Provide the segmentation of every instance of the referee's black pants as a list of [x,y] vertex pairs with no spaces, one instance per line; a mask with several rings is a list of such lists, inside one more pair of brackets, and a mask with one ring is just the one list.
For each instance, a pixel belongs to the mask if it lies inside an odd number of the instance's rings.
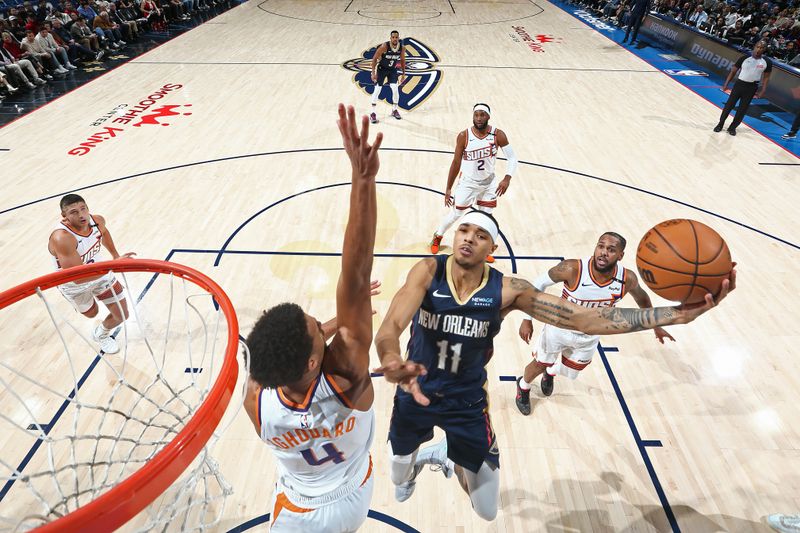
[[724,126],[725,121],[735,105],[739,100],[739,104],[734,119],[729,128],[735,130],[741,123],[744,117],[758,86],[758,82],[745,82],[737,79],[732,89],[729,97],[723,109],[719,122],[719,126]]

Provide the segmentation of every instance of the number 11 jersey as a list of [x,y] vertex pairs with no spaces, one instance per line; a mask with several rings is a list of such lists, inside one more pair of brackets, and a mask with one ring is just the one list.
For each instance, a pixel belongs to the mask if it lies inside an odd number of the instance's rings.
[[437,269],[421,305],[411,322],[411,335],[407,349],[408,359],[426,365],[427,375],[417,378],[425,396],[449,397],[472,393],[483,388],[486,381],[486,367],[493,354],[493,339],[500,330],[502,320],[500,316],[503,274],[485,264],[481,285],[463,301],[459,299],[452,280],[451,271],[454,260],[453,256],[435,256]]

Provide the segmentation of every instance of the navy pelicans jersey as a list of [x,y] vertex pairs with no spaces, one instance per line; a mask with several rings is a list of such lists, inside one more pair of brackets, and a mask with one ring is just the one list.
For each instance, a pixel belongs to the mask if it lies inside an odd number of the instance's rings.
[[593,308],[602,307],[613,307],[625,294],[626,269],[617,262],[611,279],[605,283],[598,282],[595,278],[593,270],[593,258],[579,260],[580,270],[575,286],[568,286],[565,282],[562,291],[562,298],[581,306]]
[[503,273],[486,265],[481,284],[463,303],[458,300],[451,278],[452,256],[438,255],[436,273],[411,324],[411,337],[408,344],[408,359],[425,365],[428,374],[417,379],[425,395],[454,396],[464,393],[469,394],[481,389],[487,380],[485,366],[493,355],[493,337],[499,332],[502,320],[500,316]]
[[481,185],[488,185],[494,179],[496,159],[498,148],[495,138],[497,128],[489,126],[487,134],[482,138],[475,135],[471,127],[467,129],[467,143],[463,152],[460,170],[461,179]]
[[310,499],[326,496],[346,496],[348,492],[360,486],[371,471],[370,447],[374,436],[375,420],[373,408],[363,412],[355,409],[331,376],[322,371],[310,388],[302,404],[297,404],[286,398],[280,389],[263,389],[258,396],[257,409],[261,438],[271,447],[276,458],[279,484],[293,504],[300,505]]
[[385,70],[389,70],[395,67],[400,60],[401,56],[402,43],[398,42],[397,48],[393,49],[390,41],[385,42],[386,50],[379,59],[378,68]]
[[[98,227],[93,218],[89,215],[89,231],[84,235],[78,233],[62,221],[57,224],[52,231],[62,230],[66,231],[76,239],[76,250],[83,264],[95,263],[95,258],[102,248],[102,235]],[[61,268],[55,255],[52,255],[55,269],[60,270]]]

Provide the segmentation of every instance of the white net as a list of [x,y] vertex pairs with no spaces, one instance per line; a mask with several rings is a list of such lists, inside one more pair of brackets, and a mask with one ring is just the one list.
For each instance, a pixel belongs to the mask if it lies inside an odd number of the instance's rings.
[[[229,335],[226,319],[213,297],[203,288],[173,275],[148,272],[129,272],[117,276],[125,290],[106,304],[121,316],[127,307],[128,318],[116,330],[117,354],[101,353],[93,328],[109,314],[103,304],[92,320],[76,312],[61,293],[65,286],[41,291],[0,311],[3,356],[0,360],[0,446],[0,531],[26,531],[62,517],[91,502],[137,472],[178,435],[208,395],[221,370]],[[218,427],[200,453],[171,487],[125,526],[130,531],[212,531],[221,518],[226,497],[232,492],[211,454],[222,430]],[[242,403],[234,397],[234,407]]]

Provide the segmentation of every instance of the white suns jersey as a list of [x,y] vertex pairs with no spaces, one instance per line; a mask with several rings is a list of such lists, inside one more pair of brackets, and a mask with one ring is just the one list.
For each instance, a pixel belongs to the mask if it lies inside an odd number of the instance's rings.
[[606,283],[599,283],[595,278],[591,266],[593,259],[580,259],[580,272],[576,285],[571,287],[564,283],[562,293],[562,298],[578,305],[591,308],[604,307],[613,307],[625,294],[625,285],[627,270],[617,262],[611,279]]
[[[93,218],[89,216],[89,229],[88,233],[84,235],[77,233],[72,229],[62,222],[57,223],[52,231],[63,230],[74,236],[77,241],[77,253],[81,258],[82,264],[94,263],[96,257],[102,248],[102,235]],[[57,270],[62,269],[56,257],[52,256],[54,265]]]
[[498,150],[495,138],[497,128],[490,126],[487,135],[483,138],[479,138],[473,132],[471,127],[467,129],[467,136],[468,140],[462,156],[460,171],[460,179],[475,183],[488,185],[493,180],[495,171],[496,157]]
[[292,403],[279,389],[263,389],[259,396],[258,410],[261,438],[270,445],[276,458],[280,485],[288,489],[289,498],[293,495],[303,498],[317,498],[348,484],[362,482],[371,467],[369,451],[374,437],[375,421],[373,408],[363,411],[355,410],[331,377],[322,372],[310,389],[303,404]]

